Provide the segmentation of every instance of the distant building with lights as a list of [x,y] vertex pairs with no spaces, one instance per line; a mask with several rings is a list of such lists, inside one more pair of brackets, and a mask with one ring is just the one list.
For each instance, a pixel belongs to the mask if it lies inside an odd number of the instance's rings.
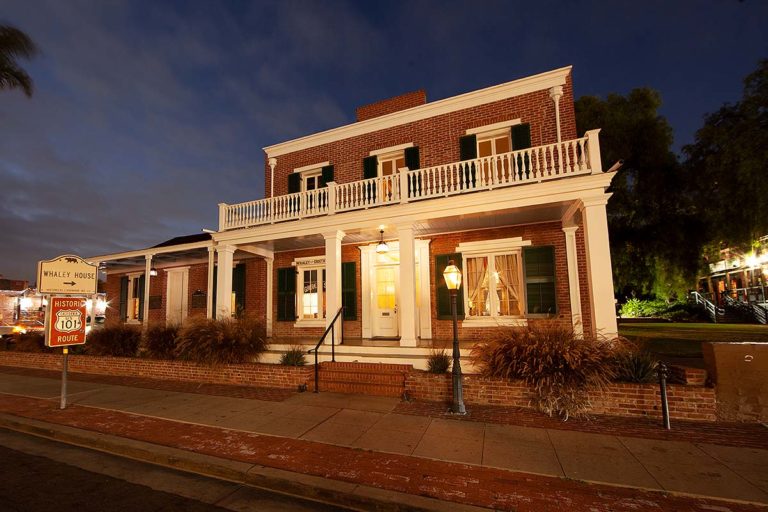
[[356,122],[265,147],[265,198],[237,204],[219,203],[219,226],[215,232],[176,238],[150,248],[87,258],[107,270],[108,318],[134,324],[181,323],[192,317],[228,318],[240,312],[261,318],[271,344],[273,360],[295,343],[316,343],[343,305],[343,341],[337,328],[336,359],[378,362],[407,362],[423,367],[430,350],[452,336],[450,303],[442,272],[451,260],[463,271],[463,282],[458,298],[460,339],[468,343],[485,338],[495,329],[552,320],[570,324],[578,331],[611,335],[617,333],[606,210],[613,172],[605,172],[600,156],[599,129],[577,135],[571,67],[566,67],[429,103],[421,90],[357,108]]

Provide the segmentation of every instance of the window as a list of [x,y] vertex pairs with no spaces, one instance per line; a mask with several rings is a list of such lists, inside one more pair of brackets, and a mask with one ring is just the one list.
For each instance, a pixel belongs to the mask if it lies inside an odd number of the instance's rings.
[[481,158],[484,157],[511,152],[511,147],[510,132],[509,127],[501,130],[496,130],[486,133],[478,134],[477,139],[477,157]]
[[323,320],[326,316],[326,283],[325,258],[302,258],[294,261],[295,268],[297,311],[296,319],[298,323],[313,323],[324,324]]
[[143,319],[144,285],[144,278],[143,274],[136,274],[134,275],[129,275],[127,285],[127,306],[125,319],[129,322],[137,322]]
[[495,317],[517,317],[522,315],[521,304],[521,290],[520,286],[522,269],[520,263],[520,251],[514,251],[509,253],[465,256],[464,263],[464,272],[466,283],[464,290],[468,318]]
[[404,152],[401,150],[392,153],[381,155],[378,158],[379,165],[378,174],[380,177],[393,175],[401,168],[405,167],[405,159]]
[[322,173],[320,168],[312,170],[306,171],[301,173],[301,191],[306,192],[306,191],[315,190],[321,187],[321,183]]

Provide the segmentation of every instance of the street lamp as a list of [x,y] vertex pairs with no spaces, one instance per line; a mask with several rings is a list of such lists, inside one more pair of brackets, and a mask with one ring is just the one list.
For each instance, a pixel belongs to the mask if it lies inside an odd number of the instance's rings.
[[451,413],[465,415],[466,411],[463,400],[462,377],[460,362],[460,353],[458,337],[457,314],[457,293],[461,285],[461,272],[455,264],[453,260],[449,260],[448,264],[443,273],[444,278],[451,297],[451,308],[453,324],[453,359],[452,370],[453,392],[453,400],[451,408]]

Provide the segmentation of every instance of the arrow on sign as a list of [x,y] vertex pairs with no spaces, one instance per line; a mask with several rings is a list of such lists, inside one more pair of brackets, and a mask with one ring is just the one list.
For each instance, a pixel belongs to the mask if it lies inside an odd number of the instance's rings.
[[73,286],[77,283],[73,281],[70,282],[65,282],[62,284],[71,285],[69,286]]

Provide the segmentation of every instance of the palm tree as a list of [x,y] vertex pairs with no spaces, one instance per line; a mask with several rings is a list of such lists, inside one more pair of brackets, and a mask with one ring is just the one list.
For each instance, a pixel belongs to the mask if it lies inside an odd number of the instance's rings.
[[17,63],[18,58],[30,59],[38,53],[37,45],[23,32],[12,26],[0,25],[0,90],[21,88],[27,97],[31,97],[33,90],[33,83],[31,77]]

